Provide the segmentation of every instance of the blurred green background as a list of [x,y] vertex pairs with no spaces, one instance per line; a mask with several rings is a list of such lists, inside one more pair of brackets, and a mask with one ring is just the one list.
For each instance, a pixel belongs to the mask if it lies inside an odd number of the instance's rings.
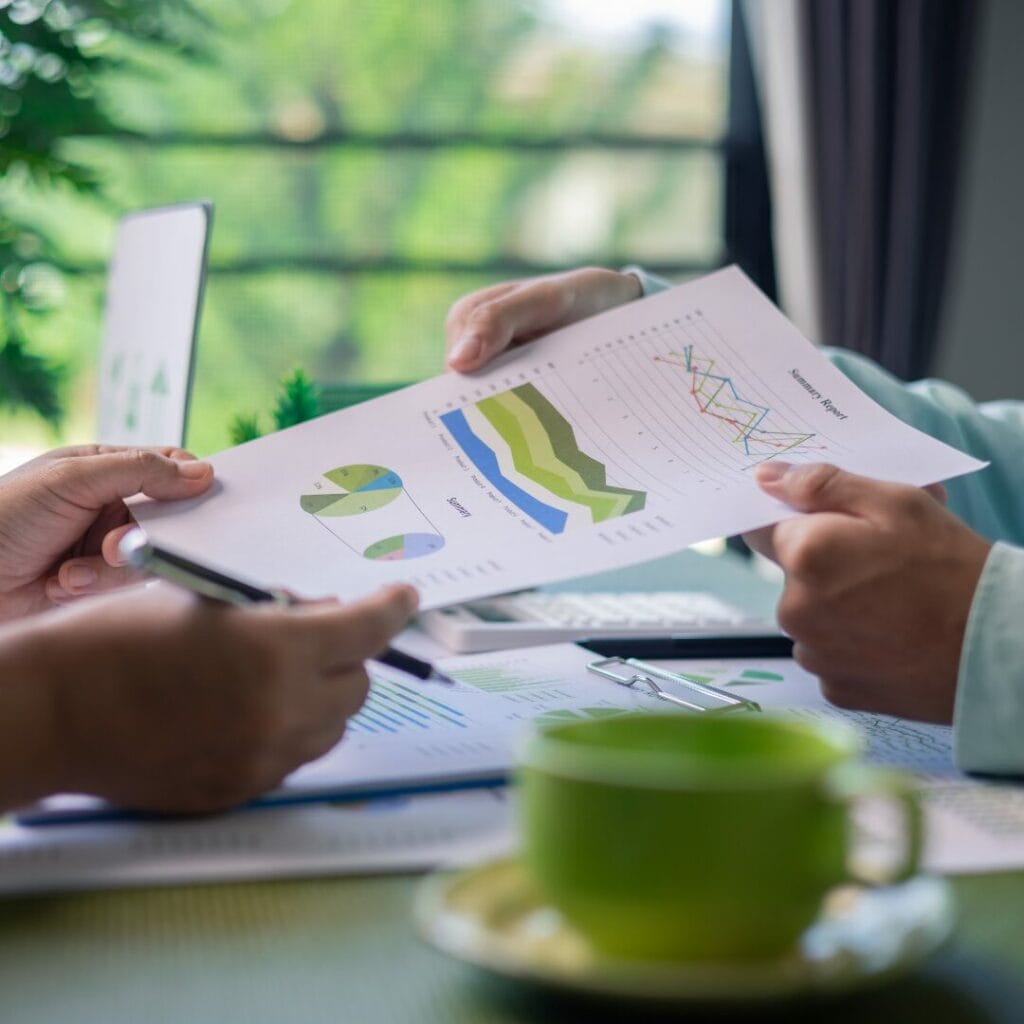
[[[226,446],[232,416],[270,410],[282,374],[302,365],[319,384],[409,382],[441,371],[444,312],[459,294],[498,279],[580,264],[640,262],[678,279],[722,261],[722,146],[727,105],[728,0],[273,0],[193,0],[200,18],[182,24],[176,45],[155,45],[97,31],[91,45],[107,59],[93,86],[108,125],[65,137],[60,154],[96,175],[96,195],[38,182],[15,160],[0,177],[0,207],[50,241],[52,257],[30,264],[28,284],[45,313],[26,326],[33,350],[64,364],[64,419],[54,428],[26,410],[0,412],[0,442],[31,448],[90,438],[94,430],[94,376],[102,319],[102,284],[117,216],[127,210],[197,198],[213,199],[216,211],[188,443],[202,455]],[[29,16],[49,7],[47,0],[14,0],[0,17]]]

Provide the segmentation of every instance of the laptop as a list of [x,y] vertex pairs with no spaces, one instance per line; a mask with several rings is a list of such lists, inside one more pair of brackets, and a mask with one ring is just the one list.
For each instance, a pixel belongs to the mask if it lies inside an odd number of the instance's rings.
[[212,203],[201,201],[135,212],[120,219],[108,274],[97,392],[97,437],[100,443],[139,446],[180,446],[184,444],[196,344],[206,273],[208,245],[213,212]]

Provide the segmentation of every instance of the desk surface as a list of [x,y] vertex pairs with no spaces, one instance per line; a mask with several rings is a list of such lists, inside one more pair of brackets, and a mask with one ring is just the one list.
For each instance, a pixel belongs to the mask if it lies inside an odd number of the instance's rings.
[[[296,881],[87,894],[0,902],[0,1019],[6,1024],[71,1022],[173,1024],[271,1024],[361,1022],[385,1024],[508,1024],[581,1019],[580,1006],[483,977],[419,943],[410,926],[410,905],[417,878],[398,877]],[[928,1022],[932,1024],[1006,1024],[1024,1021],[1024,873],[955,880],[962,921],[954,942],[927,967],[895,985],[829,1006],[813,1005],[754,1014],[757,1020],[820,1021],[826,1011],[830,1022]],[[731,561],[687,555],[635,577],[615,581],[624,588],[643,579],[648,586],[707,587],[735,601],[747,596],[754,610],[767,610],[775,589]],[[614,1007],[587,1005],[585,1015],[592,1022],[623,1019]],[[593,587],[610,585],[608,580],[593,579]],[[711,1019],[690,1013],[687,1021]]]

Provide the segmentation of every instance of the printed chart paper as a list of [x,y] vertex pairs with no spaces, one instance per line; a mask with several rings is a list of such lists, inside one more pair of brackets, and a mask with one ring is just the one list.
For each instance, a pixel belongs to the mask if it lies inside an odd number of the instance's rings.
[[827,461],[866,475],[922,485],[981,468],[981,463],[895,420],[826,361],[738,269],[730,268],[577,324],[515,351],[487,371],[470,377],[449,374],[216,455],[217,483],[211,496],[166,506],[140,499],[133,510],[154,542],[259,584],[285,586],[303,595],[361,596],[388,582],[407,581],[418,587],[426,609],[653,559],[702,540],[766,525],[793,513],[757,489],[752,470],[763,460]]
[[[315,807],[270,807],[265,805],[316,794],[324,798],[375,789],[507,775],[529,731],[538,726],[604,717],[636,710],[686,714],[642,689],[629,689],[587,671],[594,655],[570,643],[444,659],[438,665],[458,681],[454,690],[418,687],[397,695],[395,680],[377,674],[368,703],[352,718],[345,738],[327,755],[294,773],[254,809],[203,822],[159,823],[112,820],[109,806],[91,798],[68,796],[51,799],[22,821],[49,821],[44,825],[9,824],[0,830],[0,890],[310,873],[412,867],[505,851],[515,845],[511,807],[499,802],[492,788],[438,796],[328,804],[330,813],[317,814]],[[821,696],[816,678],[788,659],[659,662],[700,681],[757,701],[764,710],[784,711],[814,719],[844,720],[862,731],[867,760],[912,771],[920,780],[927,825],[924,864],[927,870],[954,874],[1017,869],[1024,867],[1024,787],[1018,784],[970,779],[957,772],[951,755],[951,728],[832,707]],[[884,819],[857,820],[870,834],[884,836],[890,824]],[[685,696],[686,688],[659,680],[666,690]]]
[[379,874],[430,869],[478,859],[507,846],[510,832],[507,790],[487,789],[340,804],[321,804],[157,822],[91,822],[42,828],[23,825],[12,819],[0,819],[0,893],[8,894],[339,874]]

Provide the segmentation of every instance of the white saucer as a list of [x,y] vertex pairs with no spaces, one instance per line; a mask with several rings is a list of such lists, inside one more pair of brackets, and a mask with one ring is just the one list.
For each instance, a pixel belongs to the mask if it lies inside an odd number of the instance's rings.
[[895,977],[918,965],[949,937],[954,923],[953,899],[948,882],[936,876],[918,876],[897,886],[876,889],[848,886],[833,891],[826,899],[819,919],[804,933],[796,950],[773,960],[695,963],[632,961],[602,955],[566,923],[557,910],[544,904],[517,859],[502,859],[454,873],[429,877],[418,890],[415,913],[419,929],[428,942],[454,957],[506,977],[576,992],[616,996],[628,999],[679,1002],[744,1002],[848,991]]

